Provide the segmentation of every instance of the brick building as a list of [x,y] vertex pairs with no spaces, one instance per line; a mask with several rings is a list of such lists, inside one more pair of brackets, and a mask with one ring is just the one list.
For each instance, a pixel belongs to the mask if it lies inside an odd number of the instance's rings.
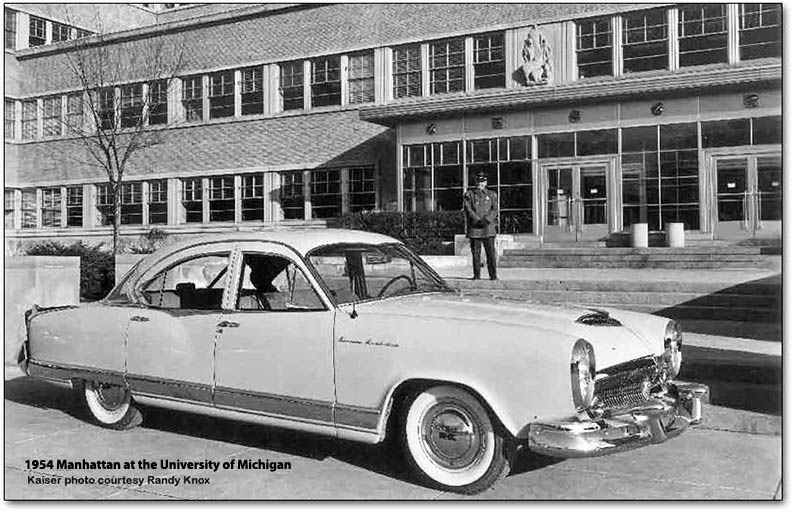
[[103,172],[79,162],[87,160],[84,147],[61,125],[68,116],[82,115],[80,88],[65,66],[65,55],[92,33],[103,32],[102,44],[117,45],[132,52],[140,40],[180,38],[187,52],[179,76],[166,84],[140,83],[134,67],[113,92],[122,101],[161,91],[165,107],[147,118],[150,130],[162,130],[163,142],[136,152],[121,193],[123,233],[137,236],[155,226],[183,235],[247,226],[320,225],[344,212],[364,210],[458,210],[472,175],[485,170],[500,199],[499,232],[542,242],[600,240],[640,222],[660,231],[669,222],[683,222],[690,237],[733,239],[781,237],[781,37],[782,4],[354,4],[182,5],[162,10],[146,4],[85,5],[5,4],[5,222],[7,239],[19,241],[48,238],[107,239],[110,234],[107,189]]

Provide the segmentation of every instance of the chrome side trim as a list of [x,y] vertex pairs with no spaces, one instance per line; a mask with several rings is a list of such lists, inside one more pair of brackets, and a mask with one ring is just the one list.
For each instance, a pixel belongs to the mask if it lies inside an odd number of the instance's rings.
[[137,375],[126,375],[119,371],[94,369],[82,366],[58,364],[31,359],[28,368],[28,375],[70,386],[73,379],[97,380],[129,387],[135,399],[142,401],[156,401],[161,407],[176,408],[187,406],[199,407],[198,411],[205,414],[209,410],[220,410],[235,414],[241,413],[267,420],[278,421],[280,426],[297,428],[298,423],[337,428],[338,437],[350,439],[364,438],[366,443],[376,443],[382,440],[379,428],[381,416],[381,410],[300,398],[220,387],[199,383]]

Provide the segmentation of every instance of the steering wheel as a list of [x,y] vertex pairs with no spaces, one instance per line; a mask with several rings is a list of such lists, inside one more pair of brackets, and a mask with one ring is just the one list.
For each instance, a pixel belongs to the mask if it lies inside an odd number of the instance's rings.
[[407,275],[402,274],[391,279],[384,285],[376,297],[380,298],[384,295],[386,290],[392,285],[396,282],[401,279],[405,279],[409,284],[410,290],[415,289],[415,285],[411,278]]

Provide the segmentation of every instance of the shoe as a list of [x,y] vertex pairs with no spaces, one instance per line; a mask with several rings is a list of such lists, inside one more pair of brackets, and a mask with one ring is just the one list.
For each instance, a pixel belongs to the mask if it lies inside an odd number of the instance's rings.
[[473,276],[471,280],[481,280],[480,277],[481,276]]
[[495,281],[499,280],[497,276],[491,276],[490,279],[491,281]]

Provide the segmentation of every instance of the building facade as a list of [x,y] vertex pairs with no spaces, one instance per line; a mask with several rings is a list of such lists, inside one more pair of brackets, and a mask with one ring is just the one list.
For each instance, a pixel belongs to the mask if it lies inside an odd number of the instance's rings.
[[[179,38],[187,51],[178,77],[141,83],[134,66],[112,90],[119,119],[145,95],[162,97],[161,107],[144,112],[148,130],[161,130],[162,142],[134,154],[121,195],[123,233],[136,236],[156,226],[179,235],[233,228],[281,225],[320,226],[345,212],[368,210],[436,211],[461,209],[462,195],[477,171],[487,172],[500,200],[499,232],[533,238],[539,242],[603,240],[640,222],[660,231],[670,222],[682,222],[690,236],[733,240],[781,236],[782,172],[782,4],[490,4],[185,5],[168,10],[121,5],[135,15],[116,14],[131,25],[103,33],[100,44],[133,49],[140,40]],[[22,242],[46,238],[107,239],[112,221],[106,177],[88,162],[83,143],[65,130],[68,119],[83,115],[84,92],[63,66],[67,53],[99,27],[31,14],[28,5],[6,6],[5,221],[7,238]]]

